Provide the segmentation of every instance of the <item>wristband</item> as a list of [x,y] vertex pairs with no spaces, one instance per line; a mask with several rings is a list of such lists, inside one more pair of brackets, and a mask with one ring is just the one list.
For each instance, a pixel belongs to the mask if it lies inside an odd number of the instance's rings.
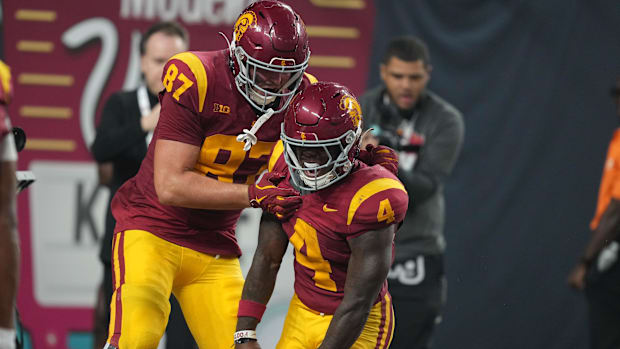
[[237,344],[242,344],[253,340],[255,341],[257,340],[256,331],[254,330],[242,330],[234,333],[234,343]]
[[239,303],[239,305],[237,317],[251,317],[256,318],[260,323],[260,321],[267,305],[256,302],[250,300],[246,300],[242,299]]
[[16,337],[15,339],[16,332],[14,329],[0,328],[0,348],[13,349],[15,348],[15,343]]

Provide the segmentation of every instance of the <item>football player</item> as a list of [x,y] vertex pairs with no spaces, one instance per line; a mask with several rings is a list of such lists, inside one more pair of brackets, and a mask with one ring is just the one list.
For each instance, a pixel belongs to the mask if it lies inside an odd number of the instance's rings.
[[[120,188],[110,204],[117,223],[114,236],[112,258],[114,293],[111,303],[111,317],[106,348],[156,348],[165,328],[170,310],[169,295],[173,292],[180,304],[189,327],[200,348],[232,348],[238,302],[241,295],[243,280],[238,258],[241,253],[235,237],[235,226],[243,207],[258,207],[286,218],[302,201],[295,190],[258,183],[254,185],[257,175],[266,168],[271,151],[278,139],[284,110],[299,87],[308,84],[315,78],[304,74],[310,55],[306,28],[300,17],[288,5],[275,1],[258,1],[246,8],[235,23],[232,41],[227,49],[208,52],[186,52],[175,55],[164,66],[162,81],[165,89],[159,96],[161,107],[160,117],[146,156],[137,175]],[[273,174],[266,174],[263,181],[268,184]]]
[[287,349],[328,348],[387,348],[391,341],[394,324],[393,310],[386,279],[393,257],[394,235],[407,210],[408,195],[402,184],[393,173],[378,165],[368,166],[357,159],[361,130],[361,110],[357,101],[348,89],[338,84],[320,82],[306,88],[293,99],[286,113],[281,134],[282,143],[275,148],[269,163],[270,172],[285,174],[285,178],[277,185],[282,188],[291,188],[302,192],[302,205],[291,217],[280,220],[268,213],[263,214],[260,226],[258,246],[244,286],[238,312],[237,332],[234,337],[237,349],[259,348],[255,330],[273,290],[278,270],[289,241],[294,247],[295,293],[292,299],[277,348]]
[[16,170],[17,152],[6,109],[11,97],[11,76],[9,68],[0,60],[0,278],[1,282],[0,287],[0,349],[15,349],[14,309],[18,280],[19,249],[16,227],[16,219],[15,202],[17,185],[16,180]]

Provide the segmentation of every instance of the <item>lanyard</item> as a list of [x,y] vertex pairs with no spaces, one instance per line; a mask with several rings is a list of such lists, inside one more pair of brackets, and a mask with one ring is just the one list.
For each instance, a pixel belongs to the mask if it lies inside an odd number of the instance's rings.
[[[149,99],[147,89],[145,85],[141,85],[137,90],[137,94],[138,104],[142,117],[146,117],[152,110]],[[153,131],[149,131],[146,137],[147,148],[150,143],[152,139],[153,135]]]

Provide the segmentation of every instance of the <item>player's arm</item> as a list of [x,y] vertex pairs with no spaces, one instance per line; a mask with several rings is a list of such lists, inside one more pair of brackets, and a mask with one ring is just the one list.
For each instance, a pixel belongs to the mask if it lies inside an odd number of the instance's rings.
[[366,232],[356,237],[349,239],[348,242],[351,252],[344,289],[344,297],[337,309],[329,326],[324,340],[319,349],[349,348],[357,339],[362,331],[374,301],[375,301],[388,274],[391,262],[392,246],[396,225],[392,224],[384,228]]
[[[15,203],[17,182],[16,184],[16,152],[12,135],[7,135],[0,143],[0,280],[3,280],[0,284],[0,329],[11,329],[14,327],[13,316],[15,303],[14,303],[18,281],[19,253],[18,235],[16,229],[16,210]],[[0,122],[4,122],[1,117]]]
[[620,228],[620,200],[612,198],[601,218],[599,225],[592,233],[590,240],[587,244],[583,254],[577,264],[569,275],[568,282],[570,286],[580,290],[584,289],[585,283],[585,276],[587,269],[595,259],[603,248],[613,241],[618,239]]
[[177,141],[159,139],[156,143],[154,163],[154,179],[155,187],[159,200],[163,204],[191,208],[226,210],[250,207],[250,203],[247,185],[221,182],[205,176],[194,170],[200,151],[198,146]]
[[[259,232],[258,243],[251,266],[246,278],[240,303],[239,314],[236,331],[251,330],[255,330],[262,314],[255,314],[256,317],[250,316],[253,311],[252,308],[247,308],[248,305],[263,308],[267,304],[272,294],[275,284],[277,274],[279,270],[282,259],[288,245],[288,238],[281,225],[271,214],[263,214],[260,225]],[[236,349],[247,348],[261,348],[256,341],[251,341],[246,343],[236,345]]]
[[[295,190],[288,188],[280,188],[276,186],[283,177],[277,173],[270,172],[265,174],[253,185],[238,184],[222,182],[205,176],[194,170],[200,151],[198,146],[182,142],[162,139],[158,139],[155,146],[154,165],[154,185],[159,200],[162,204],[190,208],[221,210],[240,209],[248,207],[260,207],[264,210],[273,214],[277,214],[279,218],[287,218],[301,203],[301,198]],[[164,112],[161,118],[165,119]]]

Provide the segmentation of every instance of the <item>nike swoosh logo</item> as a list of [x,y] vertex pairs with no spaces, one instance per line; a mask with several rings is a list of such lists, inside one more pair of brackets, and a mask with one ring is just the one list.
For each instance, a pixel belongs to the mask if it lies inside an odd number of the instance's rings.
[[336,209],[332,209],[327,207],[327,205],[326,203],[323,207],[323,211],[326,212],[335,212],[339,210]]

